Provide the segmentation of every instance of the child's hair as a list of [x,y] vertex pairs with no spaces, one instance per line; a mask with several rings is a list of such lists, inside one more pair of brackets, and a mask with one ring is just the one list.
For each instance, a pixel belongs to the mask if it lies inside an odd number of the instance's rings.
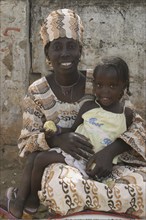
[[112,57],[107,57],[101,58],[101,59],[97,65],[96,66],[93,73],[93,77],[95,77],[95,74],[100,71],[111,68],[114,68],[117,74],[119,80],[123,81],[124,83],[125,81],[125,86],[127,94],[128,94],[130,97],[131,93],[129,90],[129,84],[130,86],[129,77],[129,70],[128,66],[125,61],[121,58],[120,57],[116,57],[110,56]]

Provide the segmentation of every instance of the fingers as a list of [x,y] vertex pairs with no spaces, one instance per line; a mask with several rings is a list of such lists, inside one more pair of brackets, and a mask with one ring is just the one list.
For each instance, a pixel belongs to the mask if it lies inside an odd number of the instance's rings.
[[76,132],[75,133],[75,134],[78,138],[79,136],[81,140],[82,139],[84,141],[89,141],[89,138],[88,138],[83,135]]
[[69,153],[71,156],[78,160],[80,159],[80,156],[76,153],[72,151],[72,152]]
[[82,151],[80,148],[74,148],[76,147],[72,148],[71,152],[68,153],[72,155],[74,154],[76,159],[84,158],[84,159],[88,160],[90,156],[87,152]]
[[40,132],[45,132],[45,130],[46,129],[42,128],[41,127]]
[[75,138],[76,143],[76,146],[84,151],[85,151],[91,154],[94,154],[93,147],[93,146],[89,141],[89,139],[84,136],[80,134],[76,133],[76,137],[75,135],[76,139]]
[[[94,162],[94,158],[92,157],[88,161],[86,165],[86,171],[90,173],[92,169],[93,170],[96,165],[96,163]],[[94,166],[94,167],[93,167]],[[92,167],[93,167],[93,168]]]
[[[81,150],[82,148],[82,151],[86,152],[92,156],[94,153],[94,152],[91,147],[90,149],[90,146],[88,146],[82,143],[83,144],[79,143],[78,145]],[[93,147],[92,144],[91,146]]]
[[99,166],[97,166],[95,162],[92,163],[93,160],[91,158],[87,164],[86,170],[87,174],[93,178],[96,176],[96,180],[98,176],[98,178],[104,178],[108,176],[108,174],[109,176],[112,170],[108,169],[104,169],[103,167]]
[[100,181],[104,178],[108,177],[111,173],[109,170],[104,171],[104,173],[101,169],[101,171],[93,176],[94,179],[98,181]]

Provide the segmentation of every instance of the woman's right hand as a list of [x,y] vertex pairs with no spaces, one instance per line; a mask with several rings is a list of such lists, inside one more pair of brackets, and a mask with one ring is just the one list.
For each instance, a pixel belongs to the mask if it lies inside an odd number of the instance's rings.
[[86,137],[80,134],[73,132],[68,132],[70,133],[66,133],[58,135],[52,137],[47,139],[47,135],[46,138],[46,140],[50,147],[59,147],[64,151],[72,156],[77,159],[80,159],[80,157],[87,159],[93,155],[94,154],[93,147],[93,146]]

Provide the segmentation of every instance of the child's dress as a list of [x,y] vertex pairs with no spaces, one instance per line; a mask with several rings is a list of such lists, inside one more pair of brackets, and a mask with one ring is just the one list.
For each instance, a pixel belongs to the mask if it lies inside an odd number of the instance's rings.
[[[79,133],[90,139],[91,144],[95,147],[93,149],[95,153],[101,150],[105,147],[108,147],[108,145],[115,141],[120,135],[126,131],[126,120],[124,112],[119,114],[117,113],[113,113],[105,110],[101,107],[99,107],[88,111],[82,115],[83,120],[83,124],[79,125],[75,132]],[[63,151],[59,148],[57,149],[55,148],[56,151],[63,154],[65,158],[65,162],[69,165],[78,168],[83,175],[83,176],[88,178],[88,176],[85,171],[86,165],[87,160],[86,162],[84,159],[77,160]],[[113,159],[113,163],[116,164],[118,160],[118,156],[117,156]]]

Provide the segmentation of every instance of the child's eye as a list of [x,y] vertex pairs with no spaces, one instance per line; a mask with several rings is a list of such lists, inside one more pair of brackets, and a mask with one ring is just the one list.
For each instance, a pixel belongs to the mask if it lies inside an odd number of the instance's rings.
[[96,84],[97,89],[98,88],[101,88],[102,86],[102,85],[98,83],[99,84]]
[[110,88],[113,89],[117,86],[114,85],[110,85]]

